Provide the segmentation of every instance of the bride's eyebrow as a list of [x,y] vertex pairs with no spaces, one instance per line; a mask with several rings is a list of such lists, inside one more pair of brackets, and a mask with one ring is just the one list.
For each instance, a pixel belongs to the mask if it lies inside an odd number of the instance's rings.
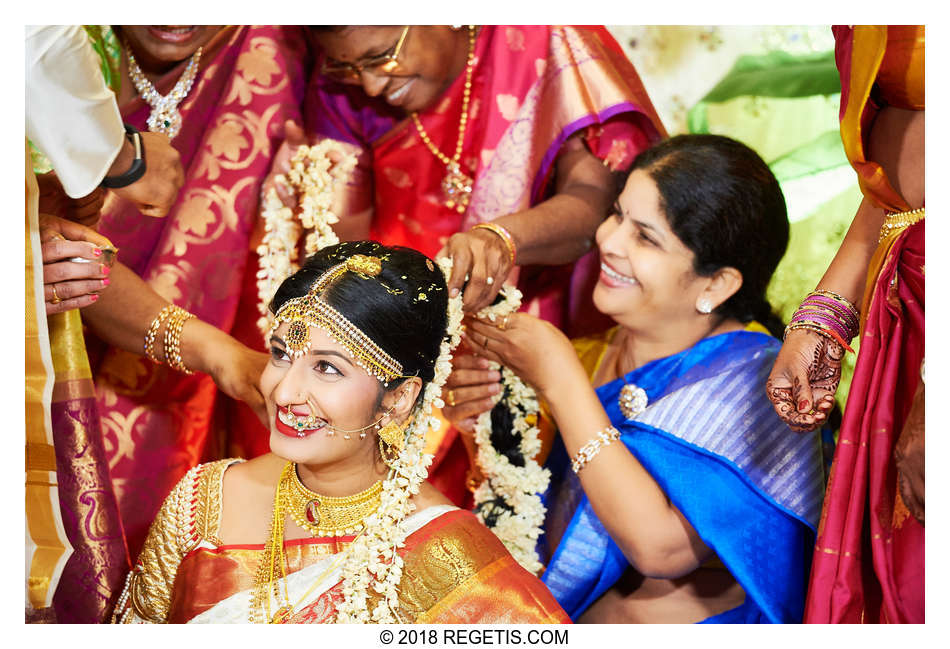
[[322,350],[314,349],[309,353],[313,356],[328,355],[339,357],[352,367],[353,363],[349,357],[335,350]]

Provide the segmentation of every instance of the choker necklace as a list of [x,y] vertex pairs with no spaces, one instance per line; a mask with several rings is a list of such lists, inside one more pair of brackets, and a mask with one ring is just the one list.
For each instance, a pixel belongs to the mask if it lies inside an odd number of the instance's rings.
[[160,95],[138,66],[130,47],[126,44],[125,48],[128,59],[129,69],[129,74],[141,98],[153,108],[147,122],[150,131],[162,133],[173,139],[180,131],[182,124],[182,119],[178,106],[188,94],[195,80],[202,51],[201,47],[193,54],[180,78],[170,93],[164,96]]
[[424,144],[447,168],[447,173],[441,184],[444,197],[445,205],[450,209],[454,209],[460,214],[464,213],[468,206],[472,191],[473,179],[462,171],[460,163],[467,123],[473,72],[475,41],[475,25],[469,25],[469,47],[465,73],[466,77],[463,95],[461,115],[457,142],[454,154],[451,159],[436,147],[426,132],[416,112],[410,115]]
[[323,496],[312,491],[302,484],[297,473],[296,463],[288,463],[281,475],[280,490],[284,495],[284,505],[297,525],[306,530],[316,537],[332,537],[354,535],[364,528],[364,520],[378,509],[381,503],[382,481],[378,481],[366,490],[350,496],[338,497]]

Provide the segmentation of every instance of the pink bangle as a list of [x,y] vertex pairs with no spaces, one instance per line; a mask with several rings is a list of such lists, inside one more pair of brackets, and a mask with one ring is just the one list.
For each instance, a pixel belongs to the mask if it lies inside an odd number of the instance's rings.
[[516,250],[516,246],[513,238],[509,231],[500,225],[493,223],[479,223],[472,227],[472,230],[479,229],[486,229],[494,233],[504,241],[509,253],[509,259],[512,266],[515,266]]

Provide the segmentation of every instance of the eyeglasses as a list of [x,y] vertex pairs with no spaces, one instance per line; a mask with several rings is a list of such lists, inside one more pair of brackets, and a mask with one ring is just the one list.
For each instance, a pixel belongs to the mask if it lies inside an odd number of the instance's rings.
[[406,25],[403,30],[398,40],[389,53],[367,59],[363,63],[358,62],[352,63],[328,59],[324,61],[321,70],[323,74],[344,81],[361,81],[363,71],[386,75],[391,74],[398,66],[398,58],[409,31],[410,26]]

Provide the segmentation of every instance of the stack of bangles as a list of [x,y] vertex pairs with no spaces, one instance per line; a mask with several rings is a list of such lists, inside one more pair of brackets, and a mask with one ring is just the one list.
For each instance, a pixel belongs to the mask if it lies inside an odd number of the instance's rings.
[[508,230],[501,226],[495,223],[480,223],[472,227],[472,230],[481,229],[485,229],[494,233],[503,240],[507,248],[511,265],[515,266],[516,250],[516,245],[512,236]]
[[808,329],[837,342],[850,353],[854,351],[849,344],[859,331],[859,313],[853,304],[838,294],[825,290],[817,290],[808,294],[792,317],[785,331],[786,338],[789,331],[797,329]]
[[619,439],[621,434],[614,426],[610,425],[596,434],[594,438],[581,447],[571,462],[572,469],[576,475],[599,453],[602,448]]
[[146,356],[156,363],[162,364],[155,351],[155,342],[162,324],[165,323],[163,342],[165,361],[169,367],[186,374],[192,374],[183,361],[180,348],[181,334],[185,322],[195,316],[182,308],[175,305],[168,305],[161,310],[151,323],[144,340],[144,348]]

